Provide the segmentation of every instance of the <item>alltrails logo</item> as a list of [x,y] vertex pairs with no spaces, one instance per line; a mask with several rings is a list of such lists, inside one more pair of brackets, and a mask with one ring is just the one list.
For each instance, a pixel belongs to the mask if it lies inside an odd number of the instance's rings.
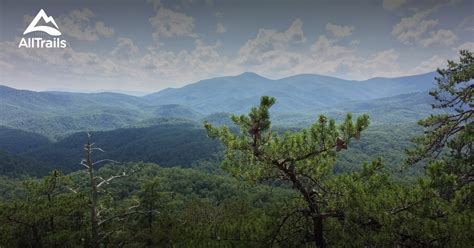
[[[41,9],[26,29],[23,34],[24,35],[34,32],[43,32],[48,34],[52,36],[60,36],[61,33],[57,24],[52,16],[48,16],[43,9]],[[66,48],[67,44],[66,40],[63,40],[59,38],[46,39],[39,37],[31,37],[25,38],[23,37],[20,41],[18,48],[26,47],[24,48]],[[52,24],[53,26],[38,25],[38,23],[41,19],[46,24]]]

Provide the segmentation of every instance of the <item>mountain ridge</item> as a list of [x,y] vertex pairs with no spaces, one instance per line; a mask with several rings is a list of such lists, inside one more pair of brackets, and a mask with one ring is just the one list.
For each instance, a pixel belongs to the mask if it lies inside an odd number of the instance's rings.
[[390,78],[374,78],[360,81],[340,79],[333,77],[314,74],[302,74],[275,80],[266,78],[254,73],[246,73],[235,76],[220,77],[203,80],[178,88],[168,89],[144,96],[147,99],[156,104],[178,104],[186,106],[191,106],[206,114],[210,114],[215,112],[230,111],[241,113],[245,112],[249,107],[257,104],[260,96],[265,95],[275,96],[279,100],[273,109],[282,112],[303,112],[315,107],[326,107],[336,105],[343,102],[358,100],[367,100],[388,97],[402,94],[427,91],[434,87],[434,72],[419,75]]
[[96,94],[109,93],[116,94],[125,95],[142,98],[150,95],[165,91],[180,89],[190,85],[196,84],[202,81],[211,79],[232,78],[236,78],[244,76],[254,75],[269,81],[277,81],[281,80],[294,78],[302,76],[311,76],[330,79],[335,79],[343,81],[352,82],[361,82],[375,80],[381,80],[400,79],[428,75],[434,75],[437,73],[434,71],[425,73],[395,77],[374,77],[363,80],[346,79],[328,75],[307,73],[297,74],[276,79],[271,79],[254,72],[247,71],[237,75],[215,77],[211,78],[203,79],[178,87],[168,87],[157,91],[151,92],[146,93],[146,92],[139,91],[140,95],[134,94],[128,94],[129,91],[113,90],[102,90],[89,92],[85,91],[80,91],[72,90],[70,91],[66,89],[62,90],[37,90],[21,89],[6,85],[7,84],[0,84],[0,91],[3,88],[13,89],[15,90],[24,91],[52,93],[60,93],[83,94]]
[[[146,119],[161,118],[181,118],[197,120],[214,113],[223,112],[241,114],[258,104],[260,97],[265,94],[274,97],[278,100],[271,112],[281,114],[302,114],[311,113],[319,109],[331,110],[342,104],[358,101],[367,101],[411,93],[425,92],[434,87],[434,73],[396,78],[375,78],[363,81],[352,81],[314,74],[302,74],[275,80],[266,78],[254,73],[248,72],[240,75],[207,79],[179,88],[167,89],[141,97],[109,92],[93,93],[58,92],[38,92],[26,90],[19,90],[6,86],[0,86],[0,125],[17,128],[47,135],[54,140],[72,132],[83,131],[111,130],[140,123],[148,123]],[[396,105],[404,105],[398,101]]]

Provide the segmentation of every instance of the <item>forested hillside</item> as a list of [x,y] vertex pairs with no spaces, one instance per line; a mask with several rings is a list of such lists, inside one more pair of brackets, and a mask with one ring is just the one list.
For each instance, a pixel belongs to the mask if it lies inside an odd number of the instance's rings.
[[[25,91],[2,87],[0,93],[0,247],[329,247],[472,247],[474,243],[474,184],[472,147],[474,139],[473,108],[474,57],[471,52],[461,51],[461,60],[448,63],[447,68],[438,70],[436,78],[431,74],[391,79],[377,78],[364,81],[350,81],[315,75],[302,75],[272,81],[252,73],[201,81],[179,89],[170,89],[143,97],[106,93],[89,94]],[[251,91],[240,88],[253,87]]]
[[[222,148],[218,143],[208,139],[205,131],[197,122],[169,119],[165,122],[159,121],[153,125],[145,127],[124,128],[111,131],[93,132],[94,142],[106,152],[97,155],[97,159],[110,158],[122,162],[150,162],[157,163],[164,167],[176,166],[185,167],[200,167],[203,163],[207,166],[208,162],[217,162],[222,154]],[[64,172],[69,172],[81,169],[79,163],[83,155],[81,148],[87,137],[85,132],[76,133],[57,142],[50,142],[44,137],[34,134],[23,133],[19,132],[8,132],[9,136],[0,136],[0,149],[19,159],[35,161],[35,170],[24,171],[18,167],[24,173],[34,175],[44,175],[54,168]],[[352,150],[342,153],[334,168],[338,172],[345,172],[357,169],[364,163],[382,157],[387,167],[394,171],[400,170],[401,162],[405,157],[404,150],[410,146],[412,137],[417,134],[421,134],[421,129],[413,123],[405,124],[392,124],[374,125],[370,127],[360,141],[355,142]],[[16,167],[11,167],[11,162],[5,162],[0,165],[6,172],[6,176],[14,172]],[[282,132],[299,129],[277,126],[275,131]],[[38,136],[48,142],[36,143]],[[212,166],[217,169],[217,165]]]
[[[410,77],[389,79],[381,78],[358,82],[313,75],[304,75],[278,80],[270,80],[251,73],[233,77],[218,78],[199,82],[181,89],[167,90],[143,97],[130,96],[114,93],[95,93],[33,92],[2,87],[0,91],[3,95],[0,120],[5,126],[0,129],[0,151],[25,161],[35,161],[35,169],[28,171],[32,175],[44,175],[54,168],[67,172],[80,169],[79,163],[82,155],[81,147],[86,137],[85,131],[93,131],[94,139],[106,152],[98,158],[112,157],[119,162],[154,162],[166,167],[171,166],[194,167],[203,165],[209,169],[209,164],[219,161],[222,151],[221,147],[207,138],[201,123],[205,121],[218,125],[233,125],[229,118],[232,112],[248,110],[254,101],[235,91],[236,85],[246,84],[256,90],[249,93],[257,96],[259,91],[279,95],[278,91],[300,95],[291,97],[292,103],[281,97],[271,112],[275,119],[274,123],[276,131],[295,130],[312,124],[321,113],[341,121],[348,111],[355,115],[370,114],[373,125],[367,130],[368,134],[354,148],[355,152],[342,156],[335,167],[336,171],[350,171],[373,159],[384,156],[387,167],[392,169],[399,168],[404,156],[403,152],[409,145],[410,137],[421,130],[416,128],[415,122],[429,113],[438,113],[430,108],[433,100],[425,91],[432,85],[431,74]],[[198,103],[190,101],[196,96],[216,108],[208,111]],[[11,157],[8,162],[0,163],[1,167],[10,174],[15,172]],[[207,95],[209,87],[221,88],[222,92],[213,97]],[[377,99],[375,92],[381,91],[382,86],[384,90]],[[277,107],[282,105],[297,109],[286,109]],[[219,111],[211,114],[204,114],[210,111]],[[354,88],[341,87],[347,84]],[[315,99],[325,104],[314,103]],[[355,94],[361,90],[365,94]],[[238,99],[238,104],[230,99]],[[239,106],[239,111],[232,106]],[[401,94],[412,91],[416,93]],[[341,98],[342,94],[349,94]]]
[[[433,87],[433,73],[409,77],[395,78],[376,78],[364,81],[351,81],[316,75],[302,75],[276,80],[267,79],[253,73],[245,73],[239,76],[216,78],[202,81],[177,89],[168,89],[142,97],[138,97],[115,93],[92,93],[36,92],[0,86],[0,125],[43,134],[51,139],[58,140],[74,132],[110,130],[125,127],[154,118],[184,118],[192,120],[198,120],[217,112],[238,113],[245,112],[257,103],[260,95],[271,95],[281,99],[271,112],[277,115],[298,115],[296,122],[309,118],[310,124],[318,114],[331,110],[330,116],[335,116],[348,110],[355,112],[379,111],[379,115],[385,111],[393,112],[396,108],[400,111],[397,115],[404,121],[414,121],[429,108],[430,99],[407,96],[403,94],[418,92],[425,92]],[[411,108],[410,103],[404,102],[408,98],[418,103],[421,108]],[[282,119],[283,124],[294,124],[292,120],[288,121]],[[353,109],[353,101],[357,101],[359,108]],[[392,104],[396,105],[393,109],[387,106]],[[386,122],[394,119],[384,118]],[[371,102],[375,99],[382,99]]]

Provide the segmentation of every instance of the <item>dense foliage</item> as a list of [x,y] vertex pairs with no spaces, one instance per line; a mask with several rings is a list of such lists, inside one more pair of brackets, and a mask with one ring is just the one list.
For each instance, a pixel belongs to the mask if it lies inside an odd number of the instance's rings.
[[[203,246],[260,246],[267,242],[265,236],[275,225],[275,219],[279,214],[279,210],[292,194],[286,189],[272,189],[268,187],[244,184],[228,177],[211,175],[193,170],[173,168],[165,169],[153,164],[128,164],[120,166],[105,166],[98,171],[97,176],[106,178],[120,171],[136,170],[131,174],[104,185],[100,192],[100,209],[103,220],[111,219],[101,227],[104,235],[100,242],[112,247]],[[2,195],[10,201],[2,201],[0,209],[0,229],[1,233],[0,244],[7,247],[46,247],[65,246],[72,247],[90,244],[90,228],[88,194],[89,185],[86,172],[79,172],[66,176],[54,172],[42,179],[27,181],[14,196]]]
[[[151,120],[133,127],[108,131],[93,132],[94,140],[106,153],[98,154],[98,158],[109,157],[121,162],[137,162],[141,161],[156,163],[164,167],[174,166],[191,167],[199,167],[206,163],[206,167],[218,168],[217,164],[208,164],[221,160],[222,148],[218,142],[208,139],[205,130],[193,122],[187,120],[169,119],[160,119],[158,120]],[[0,155],[0,170],[4,171],[4,175],[26,174],[45,176],[53,169],[67,173],[81,168],[78,162],[83,157],[80,148],[86,140],[86,136],[83,132],[72,135],[57,142],[45,141],[37,138],[37,134],[6,128],[4,133],[0,127],[0,154],[9,154],[8,157]],[[334,169],[336,173],[351,171],[361,167],[363,163],[382,157],[385,166],[395,172],[400,169],[400,161],[405,158],[404,150],[411,146],[410,138],[421,133],[421,129],[414,124],[407,123],[405,124],[394,124],[372,125],[368,128],[360,140],[354,141],[351,149],[344,151],[336,162]],[[300,127],[292,128],[277,126],[274,131],[283,132],[287,130],[300,130]],[[414,173],[404,171],[401,176]],[[3,147],[5,151],[1,152]]]

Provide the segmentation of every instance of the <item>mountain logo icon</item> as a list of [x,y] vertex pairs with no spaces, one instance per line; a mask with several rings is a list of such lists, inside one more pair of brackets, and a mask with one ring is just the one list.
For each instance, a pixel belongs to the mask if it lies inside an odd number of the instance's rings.
[[[33,32],[39,31],[44,32],[52,36],[60,36],[62,32],[60,32],[57,24],[52,16],[47,16],[47,15],[43,9],[41,9],[26,29],[23,34],[24,35]],[[45,23],[50,23],[55,26],[54,27],[41,25],[37,25],[41,18],[42,19],[43,19]]]

